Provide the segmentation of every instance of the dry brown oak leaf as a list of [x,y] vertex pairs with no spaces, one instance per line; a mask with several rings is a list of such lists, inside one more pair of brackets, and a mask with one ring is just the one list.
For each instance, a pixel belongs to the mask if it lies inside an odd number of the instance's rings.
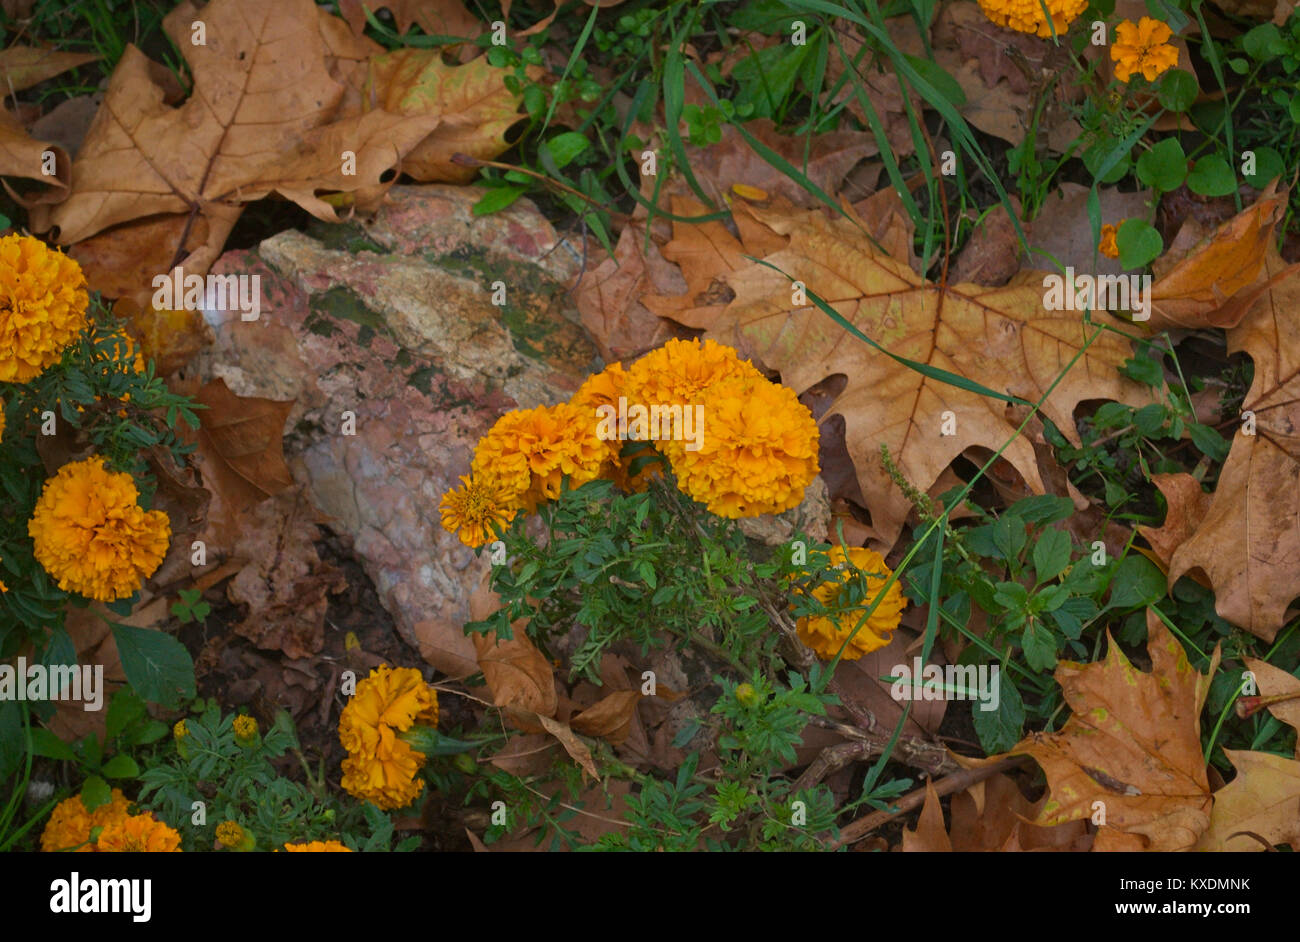
[[[215,0],[201,10],[205,44],[189,42],[190,26],[169,16],[168,31],[184,35],[178,44],[193,74],[194,88],[188,100],[174,108],[164,103],[164,90],[151,79],[148,59],[130,44],[111,77],[104,100],[73,166],[71,194],[47,216],[64,244],[80,241],[110,226],[146,216],[197,211],[216,218],[238,211],[238,205],[276,191],[324,220],[337,220],[336,210],[315,194],[319,191],[347,192],[378,185],[381,174],[397,165],[442,119],[436,114],[399,115],[378,110],[333,120],[346,88],[327,71],[327,47],[311,0]],[[355,174],[342,158],[345,151],[355,153]]]
[[[1300,594],[1300,318],[1300,266],[1291,270],[1271,246],[1261,275],[1272,282],[1237,326],[1227,331],[1228,351],[1249,353],[1254,363],[1254,380],[1241,408],[1252,415],[1239,424],[1209,507],[1190,538],[1174,551],[1169,568],[1170,585],[1190,570],[1202,571],[1214,588],[1218,615],[1268,642],[1272,641],[1284,622],[1289,604]],[[1252,417],[1255,434],[1247,434]]]
[[1269,753],[1224,749],[1238,775],[1214,795],[1214,805],[1209,828],[1201,837],[1194,849],[1206,851],[1265,851],[1276,845],[1289,844],[1293,851],[1300,850],[1300,762]]
[[1060,732],[1030,734],[1008,754],[1032,756],[1046,772],[1050,796],[1035,823],[1046,827],[1074,820],[1103,820],[1093,849],[1187,850],[1193,846],[1210,825],[1211,799],[1200,739],[1200,714],[1220,653],[1216,646],[1208,674],[1202,675],[1191,666],[1181,645],[1154,614],[1148,612],[1148,651],[1153,669],[1148,674],[1137,669],[1109,635],[1106,660],[1088,664],[1061,661],[1054,675],[1073,714]]
[[[694,328],[779,372],[784,383],[801,393],[835,373],[847,376],[847,384],[823,417],[843,415],[846,442],[875,529],[887,547],[898,537],[911,505],[883,466],[882,444],[910,483],[925,492],[967,447],[1006,448],[1003,454],[1036,494],[1045,491],[1032,445],[1005,413],[1007,402],[922,375],[856,337],[812,303],[792,304],[792,279],[801,282],[861,332],[892,354],[961,376],[994,391],[1036,402],[1052,389],[1041,410],[1072,442],[1079,443],[1072,412],[1082,400],[1109,399],[1140,406],[1150,401],[1147,390],[1116,372],[1133,351],[1127,339],[1095,325],[1120,323],[1099,312],[1090,328],[1077,311],[1045,311],[1043,273],[1023,272],[1005,286],[941,285],[923,280],[909,266],[876,250],[860,229],[845,219],[828,220],[817,212],[776,212],[738,202],[733,208],[743,245],[720,223],[674,224],[674,236],[663,255],[680,263],[689,288],[684,296],[647,298],[645,303],[657,313]],[[948,412],[955,421],[955,434],[943,435]],[[787,247],[764,251],[783,236],[789,238]],[[760,258],[781,271],[745,260],[745,254]],[[685,205],[677,213],[690,216],[692,207]]]

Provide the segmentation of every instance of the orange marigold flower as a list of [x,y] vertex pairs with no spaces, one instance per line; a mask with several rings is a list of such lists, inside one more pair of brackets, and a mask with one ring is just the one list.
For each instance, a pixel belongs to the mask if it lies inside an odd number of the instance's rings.
[[147,813],[124,818],[105,826],[100,834],[96,847],[101,852],[180,852],[180,837],[179,832]]
[[740,359],[734,349],[711,340],[701,343],[697,340],[685,341],[674,339],[647,354],[633,364],[626,377],[626,394],[629,401],[644,405],[689,405],[698,403],[703,392],[719,381],[732,377],[763,378],[761,373],[749,362]]
[[28,527],[37,560],[56,579],[60,588],[99,601],[110,602],[133,595],[144,581],[157,570],[166,553],[170,536],[169,520],[165,512],[140,508],[138,491],[130,474],[105,470],[103,457],[94,456],[64,465],[54,477],[47,480]]
[[297,844],[287,842],[284,846],[284,850],[290,852],[352,852],[350,848],[335,839],[325,841],[313,841]]
[[[601,372],[589,376],[570,399],[570,403],[587,411],[597,423],[599,433],[601,408],[606,406],[618,411],[620,398],[627,399],[629,375],[619,362],[613,362]],[[655,455],[654,448],[646,447],[624,457],[622,453],[627,434],[627,422],[621,419],[617,423],[619,437],[605,439],[607,457],[601,476],[612,478],[624,491],[644,491],[650,478],[659,473],[655,463],[648,463],[635,474],[630,471],[633,461]]]
[[0,382],[26,382],[59,361],[65,348],[73,342],[86,327],[88,299],[83,272],[77,262],[34,238],[18,235],[0,237]]
[[831,564],[842,571],[839,579],[823,583],[812,590],[812,595],[829,609],[847,602],[841,598],[856,569],[865,575],[867,586],[866,598],[833,615],[799,617],[796,624],[799,638],[823,659],[833,659],[852,632],[857,631],[844,649],[843,660],[855,660],[870,652],[888,645],[907,603],[897,580],[885,593],[871,616],[864,621],[863,617],[892,573],[879,552],[866,548],[851,548],[847,550],[840,546],[834,546],[827,552]]
[[444,529],[456,535],[465,545],[476,548],[496,539],[498,530],[506,527],[521,508],[521,497],[518,492],[489,473],[477,473],[471,476],[460,476],[461,487],[448,491],[440,502],[441,522]]
[[752,375],[734,375],[710,385],[705,394],[704,417],[699,450],[687,450],[687,442],[667,441],[659,444],[670,460],[681,490],[719,516],[735,518],[782,512],[798,505],[819,469],[818,456],[819,432],[811,414],[790,388],[770,382],[755,370]]
[[343,761],[343,788],[355,797],[370,801],[384,809],[400,808],[410,804],[423,790],[423,780],[415,778],[426,758],[396,735],[416,725],[436,727],[438,719],[437,693],[427,684],[418,670],[411,668],[390,669],[384,664],[358,684],[356,692],[340,716],[339,737],[350,756]]
[[1117,243],[1117,226],[1110,224],[1103,224],[1101,232],[1101,238],[1098,245],[1098,250],[1101,255],[1108,258],[1115,259],[1119,257],[1119,251]]
[[491,475],[520,497],[523,507],[531,512],[539,502],[558,497],[563,479],[567,474],[572,489],[599,477],[608,450],[597,434],[597,423],[587,411],[568,403],[509,412],[500,418],[478,444],[473,461],[473,475]]
[[89,843],[92,828],[105,827],[127,817],[130,803],[120,789],[113,788],[110,793],[110,801],[96,808],[94,812],[87,812],[79,795],[75,795],[59,803],[54,809],[42,833],[40,841],[42,851],[51,852],[74,849],[80,852],[93,852],[96,846]]
[[1115,32],[1116,37],[1110,51],[1111,58],[1115,64],[1115,77],[1126,84],[1134,73],[1140,73],[1149,81],[1154,81],[1159,75],[1178,64],[1179,56],[1178,49],[1168,42],[1172,36],[1172,31],[1168,24],[1150,17],[1142,17],[1137,24],[1126,20],[1117,25]]
[[[1072,22],[1087,8],[1087,0],[1036,0],[979,0],[979,4],[986,17],[995,24],[1026,33],[1033,33],[1043,38],[1050,37],[1054,28],[1057,35],[1065,34]],[[1043,12],[1044,4],[1051,16],[1051,26]]]

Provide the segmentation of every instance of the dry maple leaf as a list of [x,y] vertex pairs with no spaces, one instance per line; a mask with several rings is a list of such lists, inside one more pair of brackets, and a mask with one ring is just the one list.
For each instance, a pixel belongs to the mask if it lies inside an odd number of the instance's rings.
[[[61,241],[74,243],[120,222],[159,214],[229,212],[243,203],[277,191],[324,220],[337,220],[336,210],[317,196],[318,191],[350,192],[379,186],[380,178],[436,126],[441,117],[427,113],[401,115],[375,111],[337,116],[346,88],[331,76],[329,67],[337,49],[327,45],[318,10],[309,0],[285,0],[272,4],[254,0],[215,0],[202,9],[205,44],[189,42],[194,7],[184,4],[165,19],[168,34],[183,36],[178,44],[193,73],[194,87],[189,99],[176,109],[164,103],[164,91],[152,78],[148,59],[130,45],[110,79],[104,102],[77,156],[70,197],[41,221],[59,227]],[[356,164],[343,159],[350,151]]]
[[1217,614],[1269,642],[1284,623],[1287,607],[1300,593],[1300,323],[1294,314],[1300,306],[1300,267],[1288,266],[1271,246],[1262,275],[1272,284],[1227,337],[1230,352],[1248,352],[1254,363],[1254,380],[1241,409],[1253,414],[1255,434],[1248,434],[1245,423],[1238,428],[1212,498],[1194,533],[1174,551],[1169,568],[1170,585],[1193,568],[1202,571],[1215,590]]
[[509,147],[504,135],[510,127],[521,119],[519,108],[523,97],[507,88],[508,69],[492,67],[484,56],[459,66],[446,65],[437,49],[405,49],[372,58],[366,92],[384,113],[397,116],[438,115],[439,124],[412,149],[403,152],[402,171],[423,182],[469,183],[478,173],[478,169],[451,161],[457,152],[481,159],[493,159]]
[[1232,750],[1224,748],[1225,753],[1239,773],[1233,781],[1215,793],[1209,828],[1201,837],[1194,849],[1203,851],[1263,851],[1280,844],[1289,844],[1293,851],[1300,850],[1300,762],[1264,752]]
[[[680,261],[689,287],[686,297],[646,299],[652,310],[692,327],[781,373],[782,381],[801,393],[835,373],[847,376],[847,385],[823,416],[843,415],[848,447],[874,527],[888,546],[897,537],[911,506],[882,463],[881,446],[886,446],[905,478],[926,491],[961,453],[973,445],[996,449],[1011,439],[1003,454],[1037,494],[1044,490],[1032,444],[1006,414],[1004,401],[927,376],[863,342],[813,304],[793,305],[791,279],[802,283],[854,327],[892,354],[973,382],[995,392],[1035,403],[1052,388],[1041,410],[1073,443],[1079,441],[1072,412],[1083,399],[1111,399],[1139,406],[1150,401],[1148,391],[1116,371],[1131,354],[1130,344],[1119,335],[1086,325],[1077,311],[1045,311],[1042,273],[1025,273],[1001,288],[927,283],[906,265],[873,249],[862,232],[845,219],[829,221],[817,213],[782,214],[740,205],[735,208],[744,246],[718,224],[709,227],[674,224],[675,237],[663,254]],[[745,231],[756,224],[768,235],[762,246]],[[789,247],[770,253],[761,250],[786,236]],[[1118,325],[1111,317],[1097,312],[1095,324]],[[766,265],[746,262],[744,253],[765,257]],[[952,434],[945,434],[945,418],[956,422]]]
[[1220,655],[1216,646],[1208,674],[1202,675],[1191,666],[1181,645],[1154,614],[1148,612],[1148,652],[1153,666],[1150,674],[1137,670],[1109,635],[1106,660],[1089,664],[1061,661],[1054,675],[1073,714],[1060,732],[1031,734],[1008,754],[1032,756],[1044,769],[1051,794],[1035,823],[1050,826],[1076,820],[1092,820],[1100,810],[1106,815],[1096,840],[1099,847],[1158,850],[1190,849],[1210,825],[1211,799],[1200,739],[1200,712]]

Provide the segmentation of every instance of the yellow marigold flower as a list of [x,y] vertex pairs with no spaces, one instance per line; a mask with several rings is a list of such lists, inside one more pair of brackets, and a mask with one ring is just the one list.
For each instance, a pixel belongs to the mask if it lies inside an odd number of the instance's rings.
[[189,735],[189,733],[186,719],[181,719],[174,724],[173,729],[174,738],[178,740],[183,738]]
[[870,549],[833,546],[828,553],[831,564],[841,569],[840,580],[825,582],[812,590],[812,595],[828,608],[833,608],[856,570],[866,574],[868,597],[836,615],[799,617],[796,625],[799,638],[823,659],[829,660],[835,657],[844,641],[857,627],[857,632],[844,650],[843,660],[855,660],[870,652],[888,645],[907,602],[897,581],[888,590],[870,617],[863,621],[862,617],[879,594],[881,588],[892,573],[879,553]]
[[[602,372],[590,375],[570,399],[571,404],[587,411],[599,425],[601,407],[607,406],[618,411],[620,398],[628,398],[629,373],[616,361],[607,366]],[[621,454],[627,434],[627,422],[620,419],[617,424],[620,437],[606,440],[607,457],[601,476],[611,478],[625,491],[643,491],[649,479],[659,472],[654,463],[648,464],[635,474],[631,474],[631,465],[636,460],[654,455],[654,449],[648,446],[625,457]]]
[[1103,224],[1101,232],[1101,237],[1098,247],[1099,253],[1105,257],[1115,259],[1119,257],[1119,251],[1117,243],[1117,226],[1110,224]]
[[65,348],[75,340],[87,325],[88,297],[81,268],[74,260],[34,238],[18,235],[0,237],[0,382],[26,382],[59,361]]
[[[995,24],[1026,33],[1034,33],[1040,37],[1046,38],[1051,36],[1053,26],[1057,35],[1065,34],[1072,22],[1087,8],[1087,0],[1047,0],[1042,4],[1037,0],[979,0],[979,4],[986,17]],[[1043,12],[1044,4],[1051,15],[1051,27]]]
[[352,852],[350,848],[335,839],[326,841],[313,841],[297,844],[287,842],[284,846],[284,850],[290,852]]
[[750,362],[740,360],[735,350],[711,340],[701,343],[697,340],[685,341],[673,339],[663,346],[645,355],[635,363],[627,373],[626,394],[629,401],[645,405],[689,405],[701,402],[701,394],[708,388],[726,378],[741,376],[762,379],[762,375]]
[[819,432],[811,414],[790,388],[768,381],[755,371],[753,375],[738,375],[716,382],[707,390],[700,449],[690,452],[684,442],[671,441],[659,443],[671,462],[681,490],[719,516],[734,518],[781,512],[801,503],[805,490],[819,471],[818,454]]
[[52,812],[42,833],[40,841],[42,851],[53,852],[75,848],[79,852],[93,852],[96,846],[89,843],[92,828],[105,827],[127,817],[130,803],[120,789],[113,788],[110,793],[110,801],[88,813],[78,794],[59,803]]
[[461,487],[449,491],[444,495],[440,504],[441,522],[444,529],[457,535],[461,542],[474,549],[496,539],[497,530],[505,528],[521,508],[519,493],[489,473],[478,472],[471,476],[460,476]]
[[233,721],[233,730],[236,740],[243,745],[248,745],[253,743],[257,736],[259,731],[258,723],[254,717],[242,714],[235,717]]
[[575,488],[598,477],[607,453],[605,445],[597,435],[597,423],[587,411],[566,402],[556,405],[509,412],[500,418],[478,444],[473,461],[473,475],[491,475],[518,497],[530,513],[540,502],[558,497],[564,475],[570,478],[570,487]]
[[356,693],[342,712],[339,728],[340,740],[350,756],[343,761],[343,788],[355,797],[370,801],[384,809],[400,808],[410,804],[422,792],[423,780],[415,778],[426,758],[396,736],[416,724],[437,727],[438,705],[436,694],[415,668],[390,669],[384,664],[358,684]]
[[60,588],[99,601],[109,602],[131,596],[158,568],[166,553],[170,535],[169,519],[163,511],[146,511],[138,505],[139,493],[130,474],[105,470],[103,457],[96,456],[64,465],[54,478],[47,480],[28,527],[37,560],[57,581]]
[[97,841],[97,849],[102,852],[180,852],[180,834],[163,822],[156,819],[150,814],[142,814],[125,818],[105,826]]
[[1154,81],[1160,74],[1177,65],[1179,58],[1178,48],[1168,43],[1172,36],[1172,29],[1164,22],[1145,16],[1136,24],[1126,20],[1117,25],[1115,42],[1111,45],[1110,55],[1115,64],[1115,77],[1126,84],[1134,73],[1140,73],[1149,81]]
[[236,822],[232,820],[225,820],[218,824],[215,831],[216,840],[228,848],[236,848],[243,843],[245,834],[244,829]]
[[0,441],[3,441],[3,436],[6,421],[4,411],[4,404],[3,399],[0,399]]

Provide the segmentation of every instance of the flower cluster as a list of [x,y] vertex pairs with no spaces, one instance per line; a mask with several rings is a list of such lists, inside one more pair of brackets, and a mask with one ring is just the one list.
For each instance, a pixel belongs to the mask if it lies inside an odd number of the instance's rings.
[[1120,82],[1129,83],[1134,73],[1140,73],[1148,81],[1153,81],[1160,75],[1178,64],[1179,56],[1178,48],[1168,42],[1172,37],[1172,29],[1164,22],[1145,16],[1137,23],[1126,20],[1117,25],[1115,40],[1110,49],[1110,55],[1115,65],[1115,76]]
[[[618,362],[588,378],[566,404],[512,412],[502,417],[477,445],[470,476],[461,478],[462,486],[445,494],[441,506],[443,526],[471,547],[481,547],[520,512],[532,513],[541,502],[556,498],[565,479],[575,488],[598,477],[610,478],[627,491],[641,490],[656,473],[653,442],[672,467],[681,490],[717,515],[734,518],[777,513],[798,505],[818,469],[818,430],[810,412],[788,388],[773,383],[734,350],[717,342],[671,340],[625,369]],[[660,418],[674,433],[661,435]],[[695,429],[689,443],[682,433],[687,427]],[[627,441],[647,443],[643,448],[625,446]]]
[[165,512],[140,508],[138,490],[130,474],[106,470],[103,457],[96,456],[64,465],[54,477],[46,481],[27,530],[33,541],[35,557],[64,591],[72,591],[94,600],[110,602],[133,595],[162,562],[169,544],[170,524]]
[[326,841],[313,841],[299,844],[289,843],[284,844],[284,850],[288,852],[352,852],[350,848],[335,839]]
[[398,735],[418,726],[434,728],[439,720],[437,694],[426,683],[418,670],[411,668],[390,669],[386,665],[378,668],[357,685],[356,692],[340,716],[339,736],[349,755],[342,763],[344,789],[354,796],[387,810],[406,807],[420,795],[424,782],[417,775],[426,757]]
[[88,324],[87,314],[88,300],[83,273],[76,262],[34,238],[18,235],[0,237],[0,382],[27,382],[61,359],[64,350],[78,337]]
[[[831,660],[844,645],[843,660],[855,660],[870,652],[888,645],[907,602],[896,580],[889,588],[866,620],[862,617],[880,595],[882,587],[892,574],[881,555],[872,549],[832,546],[828,553],[830,563],[839,570],[839,578],[823,583],[812,590],[811,595],[828,609],[843,609],[830,615],[799,617],[796,625],[799,638],[823,659]],[[863,599],[847,605],[844,597],[848,584],[860,573],[865,579],[868,595]]]
[[[1087,0],[979,0],[979,4],[986,17],[995,24],[1026,33],[1033,33],[1043,38],[1051,37],[1054,30],[1057,35],[1065,34],[1072,22],[1088,7]],[[1050,24],[1043,11],[1044,6],[1051,15]]]
[[799,505],[806,488],[818,472],[818,430],[811,414],[790,388],[770,383],[760,375],[730,375],[706,388],[709,427],[698,451],[687,450],[680,441],[663,443],[682,490],[717,515],[730,518],[751,517],[769,513],[779,513]]
[[135,851],[166,852],[179,851],[180,839],[179,833],[148,813],[133,816],[129,811],[130,803],[119,789],[113,789],[107,802],[89,813],[78,794],[66,799],[56,806],[45,826],[40,841],[42,851],[112,852]]

